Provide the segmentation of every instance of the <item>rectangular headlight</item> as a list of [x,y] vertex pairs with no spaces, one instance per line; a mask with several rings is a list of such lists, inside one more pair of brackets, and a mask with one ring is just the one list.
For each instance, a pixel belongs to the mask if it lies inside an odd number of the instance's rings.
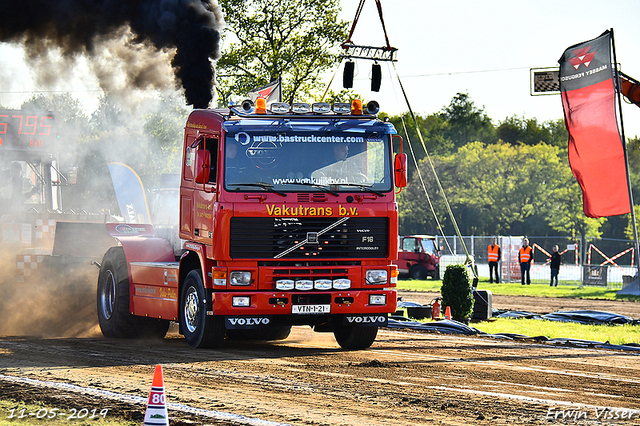
[[290,107],[288,103],[276,102],[270,104],[270,109],[272,113],[280,114],[284,114],[289,112]]
[[330,290],[332,287],[332,281],[329,279],[316,279],[314,283],[314,288],[317,290]]
[[319,113],[319,114],[331,112],[331,106],[329,103],[323,102],[319,102],[317,103],[313,103],[312,106],[312,111],[315,113]]
[[386,270],[366,270],[366,284],[374,285],[387,284],[388,274]]
[[246,286],[251,285],[252,281],[251,276],[251,272],[247,271],[233,271],[229,273],[229,283],[232,285],[242,286]]
[[247,307],[251,306],[251,300],[250,296],[233,296],[232,299],[232,306],[235,307]]
[[313,288],[313,281],[311,280],[307,280],[303,279],[301,280],[296,280],[295,283],[295,289],[298,290],[305,291],[314,289]]
[[311,111],[311,105],[307,103],[293,103],[292,106],[291,111],[294,113],[307,113]]
[[276,281],[276,288],[277,290],[286,291],[293,290],[294,288],[294,281],[292,280],[285,279],[281,279]]
[[333,288],[339,290],[343,290],[348,289],[351,287],[351,283],[350,279],[342,278],[338,278],[340,279],[334,279],[333,282]]
[[386,305],[386,295],[378,295],[373,294],[369,295],[369,305]]
[[351,112],[351,104],[349,103],[334,103],[333,105],[333,109],[334,113],[339,114],[350,114]]

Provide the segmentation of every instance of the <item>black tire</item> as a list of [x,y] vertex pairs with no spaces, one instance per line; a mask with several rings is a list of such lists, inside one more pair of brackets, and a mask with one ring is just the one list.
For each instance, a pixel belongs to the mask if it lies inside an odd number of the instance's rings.
[[112,247],[104,255],[99,274],[97,289],[97,309],[99,325],[104,336],[112,338],[154,338],[161,339],[165,336],[169,326],[169,321],[150,318],[132,316],[129,309],[129,284],[127,263],[123,247]]
[[436,265],[435,270],[433,274],[433,279],[435,280],[439,280],[441,279],[440,274],[440,270],[439,265]]
[[411,268],[409,272],[410,278],[418,280],[422,280],[426,279],[427,275],[427,270],[424,266],[420,265],[416,265]]
[[337,342],[343,349],[352,350],[356,350],[369,348],[373,343],[377,337],[378,327],[346,327],[341,329],[334,331],[334,335]]
[[225,336],[224,318],[206,315],[206,295],[200,270],[192,270],[187,275],[181,291],[180,304],[180,322],[182,331],[188,344],[194,348],[215,348],[221,345]]

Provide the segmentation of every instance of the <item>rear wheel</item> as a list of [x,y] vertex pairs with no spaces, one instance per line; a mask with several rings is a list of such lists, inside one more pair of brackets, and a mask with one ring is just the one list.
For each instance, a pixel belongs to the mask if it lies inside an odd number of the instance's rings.
[[220,317],[206,315],[206,296],[200,271],[193,270],[188,273],[181,291],[180,308],[180,318],[181,328],[187,342],[192,348],[214,348],[220,346],[224,339],[225,335],[224,319]]
[[375,340],[378,332],[378,327],[346,327],[338,330],[334,331],[334,335],[337,342],[343,349],[354,350],[365,349],[371,346]]
[[163,339],[169,327],[169,321],[150,318],[132,316],[129,309],[129,283],[128,272],[125,254],[122,247],[113,247],[108,250],[103,258],[98,279],[97,298],[97,306],[99,325],[104,336],[114,338],[138,338],[142,337]]

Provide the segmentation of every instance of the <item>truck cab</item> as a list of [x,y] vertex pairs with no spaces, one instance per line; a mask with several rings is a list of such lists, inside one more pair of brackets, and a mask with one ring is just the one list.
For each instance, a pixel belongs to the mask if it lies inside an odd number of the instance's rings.
[[435,236],[423,235],[412,235],[408,236],[400,236],[399,243],[398,259],[393,263],[397,265],[400,274],[408,275],[413,279],[423,280],[429,276],[434,279],[440,279],[439,256],[439,251],[436,244],[436,240]]
[[396,311],[396,268],[391,262],[397,254],[397,205],[395,199],[395,182],[406,182],[405,157],[393,157],[392,142],[396,132],[392,125],[348,104],[339,113],[329,105],[279,104],[269,110],[260,105],[218,110],[194,110],[185,125],[179,205],[180,211],[179,237],[186,242],[177,263],[155,243],[120,237],[121,244],[103,264],[99,286],[99,319],[104,334],[123,335],[113,318],[118,308],[110,304],[123,258],[130,272],[130,305],[122,309],[123,315],[177,321],[188,343],[194,347],[217,347],[225,337],[285,338],[293,325],[309,325],[317,332],[333,332],[341,347],[358,350],[372,345],[379,327],[387,324],[387,314]]

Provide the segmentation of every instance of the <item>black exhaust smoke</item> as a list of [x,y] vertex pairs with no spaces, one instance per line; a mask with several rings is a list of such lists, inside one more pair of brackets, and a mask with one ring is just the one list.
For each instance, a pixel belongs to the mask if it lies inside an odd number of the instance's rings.
[[[103,54],[102,44],[106,41],[122,37],[123,31],[129,29],[131,33],[129,49],[140,51],[143,46],[150,50],[175,52],[171,61],[176,83],[184,88],[187,103],[197,108],[206,108],[213,97],[214,73],[212,61],[219,58],[220,29],[224,24],[220,8],[215,0],[22,0],[0,2],[0,42],[23,43],[29,57],[44,59],[36,62],[46,68],[46,57],[49,51],[55,49],[65,58],[70,60],[82,54],[95,59]],[[149,72],[148,66],[153,66],[153,61],[146,62],[137,54],[136,63],[127,68],[127,80],[138,88],[150,87],[160,88],[168,82],[159,80],[159,73]],[[126,56],[130,62],[132,56]]]

